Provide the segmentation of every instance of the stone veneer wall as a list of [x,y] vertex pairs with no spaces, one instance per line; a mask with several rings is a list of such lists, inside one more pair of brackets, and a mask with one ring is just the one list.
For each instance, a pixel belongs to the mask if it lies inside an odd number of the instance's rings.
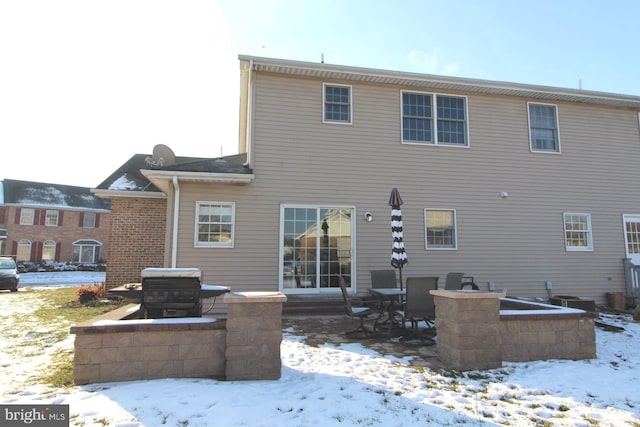
[[107,262],[106,285],[108,289],[127,283],[140,282],[140,273],[146,267],[164,267],[164,257],[166,214],[166,199],[120,198],[113,197],[111,201],[111,205],[109,241],[109,252]]
[[593,318],[586,313],[583,315],[576,314],[556,315],[513,315],[501,316],[500,323],[500,332],[502,347],[502,356],[505,361],[519,362],[536,360],[557,359],[569,359],[576,360],[592,358],[596,358],[595,327]]
[[436,327],[438,331],[437,355],[440,360],[450,368],[463,371],[468,370],[497,368],[501,366],[503,360],[515,362],[552,359],[569,359],[578,360],[596,357],[594,314],[582,311],[553,314],[510,314],[500,315],[500,299],[504,294],[497,293],[475,292],[471,293],[439,290],[430,292],[434,294],[436,309]]
[[488,369],[500,367],[502,363],[502,354],[500,342],[499,310],[501,294],[487,294],[487,298],[479,298],[480,294],[466,293],[457,294],[449,291],[430,291],[435,294],[436,320],[436,327],[438,334],[437,353],[440,360],[447,365],[458,370]]
[[281,364],[280,347],[282,339],[282,306],[286,298],[283,294],[276,296],[268,292],[249,292],[245,293],[233,293],[225,296],[224,302],[228,304],[226,363],[226,368],[225,372],[227,380],[272,380],[280,378],[281,372]]
[[204,319],[164,322],[160,319],[120,321],[137,315],[137,311],[132,312],[132,304],[72,327],[70,333],[75,334],[74,377],[76,384],[162,378],[202,377],[231,380],[260,380],[281,378],[280,346],[282,339],[281,322],[282,306],[287,297],[280,293],[250,293],[226,294],[224,300],[230,305],[226,320],[208,321]]

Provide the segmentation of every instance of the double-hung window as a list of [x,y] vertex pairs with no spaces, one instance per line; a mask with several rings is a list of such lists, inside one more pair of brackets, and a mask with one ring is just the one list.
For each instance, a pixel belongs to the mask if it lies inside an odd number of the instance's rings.
[[58,226],[59,215],[59,211],[55,210],[46,210],[45,219],[45,226]]
[[20,211],[20,225],[34,225],[35,211],[34,209],[30,208],[22,208]]
[[323,86],[323,121],[326,123],[335,123],[350,124],[352,120],[351,86],[328,84],[324,83]]
[[466,97],[458,96],[402,91],[402,143],[411,143],[458,146],[468,146],[467,127],[467,118]]
[[84,212],[81,219],[83,228],[96,228],[96,213],[90,212]]
[[457,250],[456,211],[449,209],[425,209],[425,230],[426,240],[425,249],[450,250]]
[[196,202],[196,209],[195,232],[195,247],[233,247],[234,243],[234,232],[235,204],[226,202]]
[[555,105],[545,104],[528,103],[529,117],[530,147],[531,151],[536,152],[541,152],[560,153],[560,142],[557,113],[557,109]]
[[51,261],[55,260],[56,252],[56,242],[52,240],[46,240],[43,244],[42,259]]
[[590,214],[584,213],[564,213],[564,224],[565,246],[567,251],[593,251],[591,220]]

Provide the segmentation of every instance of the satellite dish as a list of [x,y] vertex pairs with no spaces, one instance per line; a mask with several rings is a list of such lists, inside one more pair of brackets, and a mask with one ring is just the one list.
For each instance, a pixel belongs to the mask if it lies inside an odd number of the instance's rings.
[[170,166],[174,164],[176,160],[175,155],[171,149],[167,146],[163,144],[157,144],[153,149],[153,159],[155,164],[160,167],[165,166]]

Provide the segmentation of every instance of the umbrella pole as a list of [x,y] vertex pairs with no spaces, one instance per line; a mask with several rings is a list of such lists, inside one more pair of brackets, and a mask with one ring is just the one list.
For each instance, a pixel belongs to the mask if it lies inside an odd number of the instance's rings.
[[400,290],[403,290],[403,286],[402,273],[402,267],[399,267],[399,272],[400,286]]

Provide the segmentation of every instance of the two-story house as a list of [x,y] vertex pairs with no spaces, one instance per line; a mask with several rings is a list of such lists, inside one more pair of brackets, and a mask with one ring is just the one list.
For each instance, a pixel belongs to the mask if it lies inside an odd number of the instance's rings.
[[110,202],[95,196],[89,188],[55,184],[6,179],[0,182],[0,254],[13,257],[18,261],[28,261],[36,263],[43,261],[51,261],[77,263],[95,263],[106,259],[108,246]]
[[[604,301],[606,292],[625,292],[624,259],[640,260],[640,195],[637,167],[640,162],[640,97],[560,88],[241,56],[239,155],[213,159],[177,159],[173,164],[146,162],[138,154],[93,191],[112,200],[112,244],[119,254],[126,246],[142,257],[153,251],[155,265],[137,264],[130,270],[110,262],[106,281],[111,286],[138,279],[141,266],[201,267],[206,283],[224,284],[241,291],[279,290],[287,294],[331,294],[339,292],[335,274],[345,275],[353,291],[363,295],[370,286],[370,270],[390,267],[391,245],[389,195],[396,186],[403,200],[404,242],[409,261],[403,270],[404,277],[466,272],[485,290],[490,282],[516,296],[574,295]],[[141,227],[155,238],[153,249],[136,229]],[[131,222],[114,223],[119,216],[131,217]]]

